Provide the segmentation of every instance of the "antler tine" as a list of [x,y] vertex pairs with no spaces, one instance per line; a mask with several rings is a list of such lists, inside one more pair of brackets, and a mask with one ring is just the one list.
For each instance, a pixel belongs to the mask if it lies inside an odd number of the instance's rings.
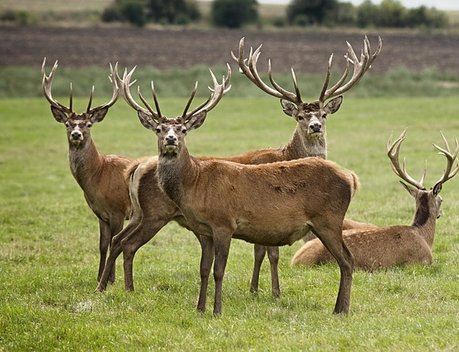
[[94,89],[95,89],[94,85],[93,85],[90,92],[90,96],[87,108],[87,110],[85,111],[89,112],[90,110],[93,98]]
[[[271,95],[281,99],[285,99],[291,101],[295,103],[299,103],[296,98],[295,94],[289,92],[284,89],[278,90],[279,85],[274,89],[270,87],[265,83],[264,83],[260,77],[256,66],[261,52],[261,45],[254,52],[251,60],[249,63],[249,68],[252,75],[254,79],[253,82],[261,89],[265,92]],[[271,75],[270,80],[273,81]],[[289,94],[283,94],[287,92]]]
[[325,93],[326,93],[330,78],[330,73],[333,60],[333,53],[332,53],[329,58],[327,71],[324,83],[322,88],[321,93],[319,97],[319,101],[323,102],[326,100]]
[[445,144],[445,148],[440,147],[434,143],[433,146],[440,152],[438,153],[445,156],[447,160],[447,166],[442,177],[436,182],[434,187],[445,182],[455,176],[459,171],[459,163],[457,163],[455,168],[453,169],[454,162],[456,161],[459,151],[459,143],[456,137],[456,147],[455,152],[451,153],[448,142],[442,132],[441,134],[442,138]]
[[241,72],[248,77],[251,81],[255,83],[254,77],[253,76],[250,71],[248,66],[246,63],[246,61],[250,62],[253,54],[251,46],[248,58],[249,59],[244,59],[244,57],[245,37],[241,37],[238,48],[238,54],[237,58],[236,55],[231,50],[231,55],[232,57],[238,64],[240,72]]
[[[124,71],[123,78],[123,83],[122,85],[124,93],[123,95],[126,101],[133,109],[146,115],[150,116],[155,119],[159,119],[158,118],[155,112],[151,110],[143,108],[142,106],[138,104],[132,96],[130,90],[131,85],[135,83],[135,81],[131,82],[131,78],[136,68],[136,65],[131,71],[127,72],[127,70]],[[140,94],[140,87],[138,87],[139,96]]]
[[138,86],[138,94],[141,100],[149,112],[148,116],[149,115],[154,119],[159,122],[164,119],[163,118],[159,109],[159,105],[156,94],[153,81],[151,81],[151,87],[152,93],[156,108],[157,111],[155,112],[148,102],[143,96],[140,89],[140,86]]
[[[369,40],[367,36],[365,36],[361,52],[360,59],[357,56],[352,46],[349,42],[346,42],[348,49],[345,58],[346,56],[347,65],[344,73],[339,81],[331,88],[322,92],[319,100],[323,102],[328,99],[343,94],[357,84],[370,67],[373,62],[379,54],[382,48],[382,40],[380,36],[379,39],[378,46],[375,53],[371,54],[371,48]],[[347,78],[349,62],[353,64],[353,73],[350,79],[347,83],[343,83]],[[327,71],[327,79],[329,74]],[[323,87],[327,87],[326,83]]]
[[58,66],[58,61],[56,60],[48,76],[46,73],[45,69],[46,63],[46,57],[45,57],[42,64],[41,71],[43,77],[42,80],[42,86],[44,95],[47,100],[52,106],[57,108],[67,113],[72,113],[71,107],[69,108],[55,100],[52,95],[52,82],[56,71]]
[[[388,144],[387,143],[388,149],[387,154],[391,162],[392,168],[395,174],[408,183],[413,186],[423,191],[425,188],[422,183],[423,182],[418,181],[414,180],[406,171],[406,159],[403,163],[403,167],[400,166],[399,158],[399,154],[401,145],[401,143],[405,140],[406,130],[404,130],[398,139],[391,143],[389,139]],[[424,175],[421,180],[422,181],[424,179]]]
[[92,90],[90,100],[88,107],[87,112],[91,114],[99,110],[111,107],[117,100],[119,96],[120,88],[118,84],[117,83],[117,78],[116,80],[117,73],[118,63],[116,62],[114,68],[110,62],[109,64],[110,70],[110,74],[108,77],[111,83],[112,83],[113,91],[112,96],[109,102],[103,104],[95,107],[91,109],[88,108],[90,107],[92,100],[92,93],[95,89]]
[[228,64],[227,66],[228,70],[228,75],[223,77],[221,85],[219,84],[212,70],[210,68],[209,70],[214,86],[213,88],[209,88],[211,92],[210,96],[205,102],[201,104],[192,111],[186,114],[183,121],[188,121],[192,116],[202,111],[209,111],[215,107],[221,99],[226,92],[230,90],[231,86],[225,86],[229,82],[229,78],[231,71]]
[[198,81],[196,81],[190,97],[188,101],[182,114],[181,118],[184,119],[189,108],[196,93],[198,86]]

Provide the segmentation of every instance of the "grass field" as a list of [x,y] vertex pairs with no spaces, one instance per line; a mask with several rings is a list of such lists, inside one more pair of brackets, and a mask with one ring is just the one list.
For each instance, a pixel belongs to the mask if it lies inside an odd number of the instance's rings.
[[[459,236],[459,177],[448,182],[442,190],[444,216],[439,219],[434,247],[434,264],[428,267],[412,266],[369,274],[359,271],[354,273],[351,312],[347,317],[331,315],[338,287],[339,274],[336,264],[310,269],[289,267],[290,259],[301,243],[282,248],[280,266],[282,297],[277,300],[271,299],[268,267],[264,266],[259,295],[248,293],[252,264],[252,246],[240,241],[233,241],[223,288],[223,317],[212,318],[213,283],[209,291],[208,312],[202,315],[195,311],[199,278],[199,246],[193,235],[173,224],[169,224],[148,244],[137,253],[135,264],[136,292],[124,293],[120,256],[116,283],[103,294],[94,293],[98,260],[98,236],[97,221],[86,205],[82,193],[70,174],[67,158],[67,145],[64,128],[52,119],[48,106],[42,98],[0,99],[0,122],[2,131],[0,141],[0,297],[0,351],[147,350],[181,351],[234,350],[279,351],[303,350],[320,351],[451,351],[459,349]],[[398,135],[404,128],[409,128],[401,154],[407,158],[409,174],[420,176],[426,158],[428,171],[426,185],[432,185],[444,170],[444,159],[436,154],[430,143],[441,143],[439,130],[443,130],[450,141],[459,135],[459,105],[456,97],[422,98],[346,98],[339,113],[330,117],[328,123],[329,158],[354,171],[360,176],[362,188],[352,203],[348,215],[354,219],[385,225],[412,222],[414,202],[399,184],[385,155],[385,145],[390,134]],[[283,115],[276,99],[226,97],[210,115],[202,129],[190,133],[188,144],[193,154],[226,155],[267,146],[277,147],[288,141],[295,124]],[[141,126],[132,112],[121,99],[109,113],[104,122],[93,127],[93,137],[102,152],[136,157],[156,153],[156,138]],[[186,99],[161,99],[164,113],[174,115],[181,111]],[[87,100],[77,99],[76,106],[82,109]]]

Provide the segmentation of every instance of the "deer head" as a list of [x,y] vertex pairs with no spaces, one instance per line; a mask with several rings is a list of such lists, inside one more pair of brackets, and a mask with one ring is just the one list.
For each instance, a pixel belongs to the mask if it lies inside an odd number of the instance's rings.
[[443,176],[438,180],[429,191],[423,185],[426,173],[425,169],[420,181],[417,181],[406,172],[406,164],[405,159],[401,167],[399,160],[399,156],[401,144],[405,140],[406,130],[402,132],[399,138],[392,143],[388,142],[387,148],[388,150],[387,154],[391,162],[392,168],[395,174],[405,182],[399,181],[404,187],[416,200],[416,214],[415,223],[421,224],[426,222],[429,215],[438,218],[441,214],[441,207],[442,199],[439,194],[444,183],[455,176],[459,170],[459,163],[453,168],[456,161],[459,150],[459,144],[456,138],[456,147],[455,152],[451,153],[449,145],[443,134],[441,133],[445,146],[444,148],[434,144],[433,145],[439,152],[439,154],[445,156],[447,163]]
[[[307,135],[321,137],[325,131],[325,122],[328,115],[336,112],[340,107],[343,99],[342,94],[351,89],[362,77],[370,67],[372,63],[379,54],[382,47],[382,41],[379,37],[379,43],[376,50],[372,55],[368,38],[365,36],[363,48],[359,59],[355,53],[351,45],[347,42],[348,50],[345,56],[347,65],[344,72],[339,80],[330,88],[328,88],[330,78],[330,74],[333,58],[333,53],[330,57],[325,81],[318,100],[310,103],[303,101],[298,86],[294,70],[291,67],[291,73],[295,91],[291,92],[280,86],[273,78],[272,74],[271,59],[268,60],[268,75],[272,87],[265,83],[260,77],[256,66],[261,52],[261,44],[254,52],[251,47],[248,58],[244,58],[244,38],[240,39],[238,56],[231,52],[232,57],[238,64],[241,72],[263,91],[275,97],[279,98],[284,112],[295,119],[302,130]],[[349,81],[345,82],[348,76],[350,62],[353,66],[353,74]]]
[[128,104],[136,110],[140,121],[145,128],[152,130],[157,134],[159,151],[161,156],[176,156],[182,149],[184,143],[184,139],[188,131],[193,129],[197,129],[204,123],[207,113],[215,107],[221,99],[225,93],[229,91],[231,87],[229,83],[231,75],[231,68],[227,64],[227,75],[223,77],[220,84],[210,68],[209,70],[213,83],[213,88],[209,88],[211,93],[208,99],[191,111],[188,111],[198,88],[198,82],[195,82],[194,88],[181,116],[174,118],[168,118],[162,115],[157,97],[153,81],[151,83],[151,87],[155,108],[154,110],[140,92],[140,86],[138,90],[139,97],[144,104],[145,108],[138,104],[131,95],[130,87],[135,81],[131,83],[132,74],[134,73],[135,67],[128,73],[125,71],[123,77],[123,94]]
[[43,92],[51,107],[51,111],[54,117],[57,122],[65,124],[67,131],[67,135],[70,145],[77,147],[82,147],[90,138],[90,129],[94,123],[102,121],[109,109],[116,101],[118,97],[119,89],[115,79],[114,73],[118,67],[116,63],[114,69],[110,63],[110,73],[109,78],[113,86],[113,94],[110,101],[99,106],[91,108],[94,89],[94,85],[91,90],[89,101],[86,111],[80,114],[73,111],[73,98],[72,85],[70,82],[70,99],[68,107],[55,100],[52,95],[52,82],[56,70],[58,66],[58,62],[56,60],[48,76],[45,71],[46,58],[44,58],[41,71],[43,76],[42,82]]

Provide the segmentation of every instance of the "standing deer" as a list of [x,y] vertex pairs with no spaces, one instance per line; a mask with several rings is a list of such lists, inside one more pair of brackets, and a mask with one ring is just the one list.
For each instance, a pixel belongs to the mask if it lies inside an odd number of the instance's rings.
[[[73,95],[71,89],[69,107],[65,106],[54,99],[51,92],[54,75],[58,65],[56,61],[49,74],[45,73],[46,57],[42,65],[42,73],[43,77],[42,84],[44,95],[51,107],[51,111],[56,121],[65,125],[68,139],[70,168],[73,176],[83,191],[88,205],[99,219],[100,239],[99,247],[100,257],[98,276],[98,281],[104,269],[107,253],[112,237],[122,229],[124,221],[130,213],[130,202],[128,190],[128,182],[125,178],[124,172],[133,161],[123,157],[114,155],[103,155],[98,151],[90,133],[91,126],[103,120],[109,109],[118,100],[119,88],[114,78],[114,68],[110,65],[111,74],[109,78],[113,85],[113,95],[109,102],[96,107],[91,108],[94,86],[92,88],[88,105],[86,112],[79,114],[73,111]],[[115,278],[115,270],[113,266],[109,273],[109,281],[113,282]]]
[[[353,264],[352,256],[342,240],[342,223],[351,199],[358,186],[358,177],[353,173],[342,169],[333,162],[314,157],[259,165],[247,165],[221,160],[201,160],[190,155],[185,144],[185,137],[190,130],[199,128],[203,124],[207,114],[220,100],[226,88],[224,77],[221,84],[215,84],[209,100],[189,113],[189,101],[182,115],[174,119],[169,119],[162,115],[153,85],[152,90],[155,106],[154,110],[140,94],[140,98],[147,109],[138,109],[138,116],[143,126],[154,131],[157,135],[159,152],[157,168],[157,174],[160,186],[167,195],[178,207],[187,220],[188,226],[205,238],[212,239],[215,258],[214,266],[215,294],[213,314],[221,315],[222,283],[232,237],[255,243],[274,246],[291,244],[312,230],[333,254],[339,264],[341,275],[340,286],[334,312],[345,313],[349,311]],[[201,288],[197,309],[205,312],[207,290],[207,282]],[[125,96],[129,96],[129,80],[123,84]]]
[[[310,103],[303,102],[298,86],[295,73],[292,67],[291,72],[294,85],[295,93],[290,92],[283,88],[273,79],[271,61],[268,59],[268,74],[272,87],[266,84],[260,77],[256,66],[261,52],[261,44],[254,52],[251,47],[247,60],[244,57],[244,38],[240,39],[238,56],[231,52],[233,58],[238,64],[241,72],[261,90],[270,95],[280,99],[281,105],[285,114],[295,119],[297,125],[290,142],[284,148],[275,150],[265,162],[269,162],[315,156],[326,159],[327,155],[325,124],[327,116],[336,112],[340,107],[343,99],[342,95],[356,85],[370,67],[382,49],[382,41],[380,37],[376,51],[372,55],[369,39],[365,36],[363,48],[359,60],[351,45],[347,42],[348,50],[345,55],[346,67],[341,77],[332,87],[328,88],[329,84],[333,59],[333,53],[329,58],[327,71],[324,83],[318,100]],[[251,292],[257,292],[260,269],[266,253],[270,262],[273,290],[273,295],[280,294],[279,286],[275,287],[273,283],[279,283],[278,274],[278,267],[279,249],[275,247],[270,247],[254,244],[254,266],[251,284]],[[376,228],[373,224],[362,223],[345,218],[343,229],[368,228]],[[353,63],[353,72],[350,80],[346,82],[349,72],[349,63]],[[308,238],[312,238],[309,233]]]
[[[400,181],[403,186],[416,201],[416,209],[413,221],[411,226],[398,225],[371,230],[349,230],[343,232],[344,241],[351,251],[354,257],[356,267],[371,271],[392,266],[416,263],[421,264],[432,264],[432,248],[435,232],[436,221],[441,215],[442,198],[439,194],[444,183],[456,175],[459,170],[459,164],[453,169],[454,162],[456,161],[459,149],[459,145],[456,138],[456,150],[451,154],[447,140],[442,136],[445,143],[445,148],[434,145],[441,155],[445,156],[447,160],[446,170],[443,175],[429,191],[423,185],[424,175],[420,181],[415,180],[407,174],[405,166],[401,167],[399,160],[400,147],[405,137],[405,130],[401,135],[392,145],[388,144],[388,155],[390,159],[393,171],[405,182]],[[313,240],[303,245],[292,258],[292,265],[315,265],[330,262],[333,258],[328,250],[317,240]]]
[[[292,69],[292,76],[296,93],[289,92],[275,84],[277,96],[281,95],[285,98],[282,104],[290,106],[292,111],[290,115],[298,122],[292,137],[287,145],[278,149],[262,149],[231,157],[217,158],[245,164],[259,164],[284,160],[289,160],[312,156],[326,157],[325,122],[326,115],[337,111],[342,101],[342,96],[335,97],[335,94],[342,94],[356,84],[369,67],[381,50],[382,43],[380,38],[378,47],[375,53],[371,54],[370,43],[365,36],[364,47],[360,60],[356,57],[352,46],[348,44],[348,64],[353,57],[353,75],[349,82],[344,84],[348,70],[348,66],[339,82],[332,89],[327,90],[332,60],[330,58],[326,82],[318,102],[308,104],[302,102],[295,75]],[[131,183],[130,189],[133,200],[135,216],[124,230],[113,239],[110,254],[107,261],[107,269],[113,267],[117,258],[122,251],[124,258],[125,288],[133,291],[133,261],[136,251],[153,237],[170,220],[175,220],[184,227],[189,228],[180,212],[161,190],[153,186],[157,181],[156,177],[157,160],[149,160],[130,171]],[[256,67],[260,53],[261,47],[244,60],[244,37],[239,44],[239,54],[237,60],[240,68],[253,82],[261,82]],[[280,295],[278,272],[278,264],[279,252],[277,247],[271,247],[268,252],[271,268],[272,294],[276,297]],[[258,289],[258,278],[266,247],[257,245],[255,252],[255,261],[251,284],[251,291],[255,293]],[[202,266],[210,266],[213,259],[211,246],[200,241],[203,251],[201,261]],[[125,89],[125,99],[137,112],[148,113],[148,110],[137,104],[131,95],[129,89]],[[343,228],[371,227],[375,225],[361,223],[347,219],[343,223]],[[97,289],[101,291],[105,289],[108,276],[104,274]],[[129,74],[125,74],[124,79],[129,86],[134,69]],[[208,281],[203,276],[207,270],[202,268],[201,273],[202,281]],[[256,83],[257,86],[266,87],[265,83]],[[186,108],[192,103],[190,99]],[[231,72],[228,68],[228,79]],[[213,76],[214,85],[217,83]],[[195,96],[194,90],[191,99]],[[121,86],[123,80],[119,80]],[[332,98],[330,102],[325,101]]]

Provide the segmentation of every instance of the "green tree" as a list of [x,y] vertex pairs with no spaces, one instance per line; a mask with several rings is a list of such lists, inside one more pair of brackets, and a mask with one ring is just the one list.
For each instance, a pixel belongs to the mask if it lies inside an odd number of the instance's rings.
[[140,27],[144,26],[147,21],[146,13],[145,0],[116,0],[113,4],[105,9],[102,14],[102,20],[106,22],[114,22],[118,21],[123,22],[128,22],[135,25]]
[[245,24],[255,22],[258,18],[258,5],[257,0],[215,0],[212,5],[211,12],[211,17],[215,25],[225,27],[234,28],[238,28]]
[[289,23],[293,24],[299,21],[298,20],[297,17],[301,18],[301,22],[305,21],[312,24],[323,24],[327,16],[327,13],[331,13],[335,11],[338,5],[338,0],[292,0],[287,8],[287,18]]
[[148,0],[149,9],[151,18],[156,22],[163,22],[171,24],[182,24],[191,21],[195,21],[200,18],[200,14],[199,10],[195,1],[191,0]]

